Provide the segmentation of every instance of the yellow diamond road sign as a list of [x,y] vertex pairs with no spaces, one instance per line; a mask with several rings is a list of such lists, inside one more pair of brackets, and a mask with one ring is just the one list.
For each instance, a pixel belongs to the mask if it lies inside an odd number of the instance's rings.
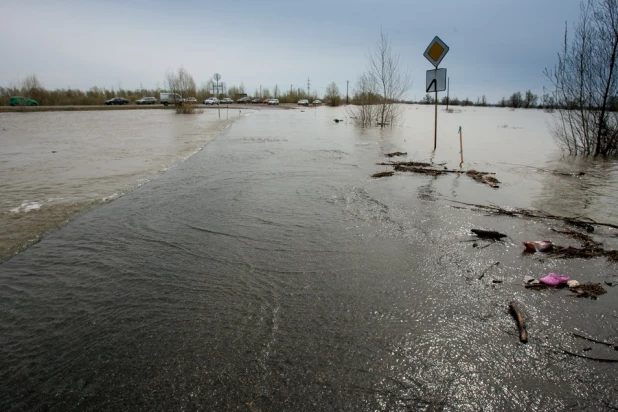
[[440,63],[449,50],[449,48],[440,38],[436,36],[431,42],[425,51],[424,56],[437,68]]

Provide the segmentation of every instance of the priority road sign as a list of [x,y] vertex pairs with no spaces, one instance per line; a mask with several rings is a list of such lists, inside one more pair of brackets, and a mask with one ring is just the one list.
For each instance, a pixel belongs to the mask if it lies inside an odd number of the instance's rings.
[[446,90],[447,68],[440,68],[442,69],[428,70],[426,73],[426,92],[437,92]]
[[431,62],[434,67],[438,68],[438,66],[449,50],[449,48],[439,37],[435,36],[425,51],[424,56]]

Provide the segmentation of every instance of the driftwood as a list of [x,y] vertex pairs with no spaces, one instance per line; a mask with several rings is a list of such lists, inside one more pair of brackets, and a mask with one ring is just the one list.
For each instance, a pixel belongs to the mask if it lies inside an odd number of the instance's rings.
[[399,156],[406,156],[407,154],[407,152],[402,152],[397,151],[397,152],[387,153],[384,155],[390,158],[390,157]]
[[558,230],[554,228],[550,229],[556,233],[560,233],[572,238],[581,241],[583,244],[588,245],[599,245],[602,243],[596,242],[588,235],[583,233],[568,229],[566,230]]
[[[382,165],[393,166],[395,171],[404,172],[409,172],[428,175],[431,176],[437,176],[448,173],[455,174],[464,174],[471,177],[476,181],[487,185],[494,188],[498,188],[500,183],[496,178],[490,175],[495,175],[495,173],[485,172],[481,172],[474,170],[463,171],[461,170],[454,170],[445,168],[441,169],[437,169],[435,165],[429,163],[419,162],[381,162],[376,165]],[[386,155],[390,157],[390,153]]]
[[392,171],[386,171],[384,172],[379,172],[375,173],[370,177],[377,178],[388,177],[394,175],[394,172]]
[[563,349],[559,349],[559,350],[568,355],[594,361],[610,363],[618,363],[618,359],[613,359],[599,358],[582,355]]
[[604,257],[611,261],[618,262],[618,250],[606,250],[599,246],[599,244],[595,244],[593,245],[589,245],[581,248],[571,247],[572,246],[566,247],[558,246],[554,245],[553,251],[549,253],[549,258],[581,258],[586,259],[598,257]]
[[523,315],[519,309],[514,301],[509,302],[509,310],[511,314],[514,318],[518,327],[520,336],[520,341],[523,343],[527,343],[527,333],[524,319]]
[[596,343],[611,347],[615,350],[618,350],[618,345],[616,345],[612,343],[596,340],[576,333],[572,333],[573,336],[582,339]]
[[598,283],[586,283],[572,288],[568,288],[567,284],[560,284],[555,286],[542,283],[530,283],[523,286],[527,289],[539,290],[552,289],[562,289],[567,288],[575,294],[569,296],[581,298],[589,298],[593,300],[596,300],[598,296],[605,294],[606,290]]
[[540,168],[526,165],[510,163],[503,162],[499,162],[501,163],[516,166],[525,167],[537,170],[538,171],[545,172],[557,175],[573,177],[576,177],[585,175],[585,172],[565,172],[556,170]]
[[518,217],[524,217],[555,220],[559,220],[573,225],[592,226],[603,226],[618,229],[618,225],[608,223],[598,222],[588,218],[585,221],[580,218],[567,217],[554,215],[541,211],[535,211],[519,208],[509,210],[498,206],[474,204],[459,201],[451,200],[451,202],[461,204],[486,211],[494,214]]
[[491,231],[479,229],[471,229],[471,231],[479,237],[481,238],[492,239],[498,240],[504,237],[507,237],[507,235],[501,233],[496,231]]
[[431,167],[432,165],[433,164],[422,162],[415,162],[412,161],[408,162],[386,162],[376,163],[377,165],[398,166],[404,166],[423,167]]
[[494,177],[488,175],[491,173],[484,172],[480,172],[473,170],[468,171],[464,172],[478,182],[489,185],[491,187],[495,188],[499,188],[499,181]]

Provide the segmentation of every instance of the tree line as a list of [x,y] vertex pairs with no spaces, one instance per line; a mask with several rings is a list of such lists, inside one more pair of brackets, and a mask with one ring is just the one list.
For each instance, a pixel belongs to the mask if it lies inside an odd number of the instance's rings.
[[[274,88],[262,87],[249,94],[243,83],[227,87],[224,82],[218,91],[211,79],[197,86],[191,75],[185,69],[181,68],[176,71],[165,73],[164,87],[127,89],[118,86],[109,88],[95,86],[85,90],[73,88],[60,88],[52,90],[45,88],[39,80],[36,74],[31,74],[15,84],[6,87],[0,86],[0,106],[8,105],[11,96],[23,96],[35,100],[41,105],[50,106],[73,105],[101,105],[107,100],[116,97],[125,98],[132,103],[143,97],[152,96],[158,99],[161,92],[172,92],[169,81],[180,76],[187,83],[180,86],[183,97],[195,97],[200,102],[212,96],[219,98],[229,97],[235,99],[246,95],[258,99],[277,98],[282,103],[295,103],[299,100],[304,99],[315,100],[320,98],[316,90],[310,93],[300,88],[283,89],[278,86]],[[173,86],[176,91],[177,86]]]

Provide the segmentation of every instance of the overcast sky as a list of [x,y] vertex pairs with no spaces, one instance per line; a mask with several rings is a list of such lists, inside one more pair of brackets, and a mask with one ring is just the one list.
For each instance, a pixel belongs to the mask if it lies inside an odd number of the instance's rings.
[[346,80],[350,80],[350,94],[357,78],[366,68],[366,54],[379,38],[381,28],[389,36],[394,51],[399,53],[403,67],[411,73],[413,81],[408,98],[419,99],[425,94],[425,71],[434,67],[422,56],[433,36],[438,36],[451,48],[439,67],[447,68],[451,83],[451,96],[475,98],[484,94],[492,103],[517,91],[531,90],[540,95],[548,84],[542,70],[554,66],[564,33],[565,21],[571,27],[579,15],[579,0],[320,0],[304,1],[292,0],[162,1],[156,0],[56,1],[0,0],[0,53],[2,60],[0,85],[7,86],[34,72],[46,88],[72,88],[87,89],[93,86],[130,89],[163,87],[165,70],[185,67],[199,86],[218,72],[229,86],[243,83],[250,94],[260,87],[307,88],[307,77],[311,83],[321,96],[330,82],[335,81],[345,96]]

